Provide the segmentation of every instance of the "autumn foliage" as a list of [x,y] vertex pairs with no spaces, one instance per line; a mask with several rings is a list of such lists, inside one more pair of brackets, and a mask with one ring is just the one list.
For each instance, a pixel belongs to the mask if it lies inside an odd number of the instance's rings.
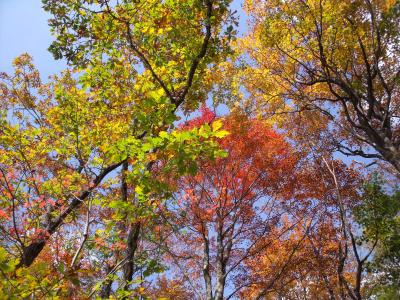
[[[281,0],[262,1],[196,0],[136,1],[42,0],[43,7],[49,14],[49,25],[54,38],[49,48],[55,59],[63,59],[68,67],[60,73],[43,80],[30,54],[23,54],[14,59],[12,72],[0,72],[0,299],[169,299],[173,300],[288,299],[398,299],[400,280],[400,206],[399,201],[400,133],[400,49],[400,2],[393,0]],[[241,17],[247,20],[246,29],[239,23]]]

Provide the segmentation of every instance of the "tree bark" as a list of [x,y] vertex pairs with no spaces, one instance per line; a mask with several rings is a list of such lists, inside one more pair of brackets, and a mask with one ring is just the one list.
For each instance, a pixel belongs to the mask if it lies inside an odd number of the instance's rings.
[[132,224],[128,234],[127,241],[127,246],[126,255],[127,261],[124,266],[124,276],[125,285],[124,287],[126,291],[128,289],[133,278],[134,272],[134,259],[136,251],[138,246],[139,240],[139,235],[141,227],[141,223],[137,221],[137,223]]
[[202,232],[203,238],[203,276],[205,283],[206,296],[206,300],[213,300],[212,281],[210,271],[210,257],[209,240],[204,228],[203,229],[203,234]]
[[[113,280],[109,279],[106,279],[106,280],[103,284],[100,292],[99,295],[101,299],[109,299],[110,295],[111,295],[112,287]],[[114,267],[115,266],[111,266],[107,265],[106,270],[106,274],[108,274]]]

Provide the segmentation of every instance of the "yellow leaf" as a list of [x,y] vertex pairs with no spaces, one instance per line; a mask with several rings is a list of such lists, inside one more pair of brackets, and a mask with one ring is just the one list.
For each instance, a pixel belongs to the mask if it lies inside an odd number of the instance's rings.
[[220,120],[216,120],[218,121],[214,121],[212,124],[212,127],[213,131],[216,131],[222,127],[222,121]]

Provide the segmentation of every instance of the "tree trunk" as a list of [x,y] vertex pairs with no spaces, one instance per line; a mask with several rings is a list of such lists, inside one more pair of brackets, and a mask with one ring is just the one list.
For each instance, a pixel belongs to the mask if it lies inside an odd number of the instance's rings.
[[125,290],[129,289],[130,282],[133,278],[134,270],[134,258],[136,250],[138,246],[140,229],[141,228],[141,224],[142,223],[139,222],[132,224],[128,234],[127,241],[127,246],[126,255],[127,261],[124,266],[124,272]]
[[[99,295],[101,299],[109,299],[109,298],[111,294],[113,280],[107,278],[103,284],[100,292]],[[106,274],[107,274],[115,267],[107,265],[106,270]]]
[[203,234],[203,277],[205,282],[206,296],[205,300],[213,300],[212,281],[210,271],[209,250],[209,242],[208,238],[204,232]]

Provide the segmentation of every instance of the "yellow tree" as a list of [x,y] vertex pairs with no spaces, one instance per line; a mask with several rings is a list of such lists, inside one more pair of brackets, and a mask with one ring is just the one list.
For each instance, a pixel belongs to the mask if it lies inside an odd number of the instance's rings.
[[240,43],[250,58],[251,64],[244,76],[244,83],[258,109],[265,113],[288,113],[299,112],[308,119],[317,118],[320,125],[330,130],[330,143],[345,155],[358,155],[369,158],[377,158],[388,162],[399,172],[400,170],[399,103],[400,54],[398,45],[399,37],[399,21],[400,1],[368,0],[345,1],[315,0],[265,1],[249,0],[246,5],[251,21],[251,33]]

